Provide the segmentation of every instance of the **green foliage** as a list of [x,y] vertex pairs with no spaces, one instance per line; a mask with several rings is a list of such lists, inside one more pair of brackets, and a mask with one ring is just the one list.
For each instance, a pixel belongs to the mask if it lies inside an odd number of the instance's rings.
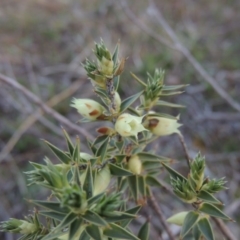
[[[153,75],[149,74],[147,81],[143,81],[133,74],[132,76],[143,89],[139,92],[122,101],[118,95],[117,90],[124,67],[125,59],[118,60],[119,45],[112,54],[102,42],[95,45],[94,53],[98,62],[87,60],[83,66],[93,84],[94,91],[108,108],[106,109],[97,102],[89,99],[75,99],[72,105],[84,117],[82,122],[100,121],[101,126],[97,131],[100,135],[93,141],[87,140],[91,155],[81,151],[80,139],[77,137],[74,145],[67,132],[63,129],[67,150],[62,150],[47,141],[44,141],[60,162],[54,165],[50,159],[45,158],[45,164],[31,163],[33,170],[26,172],[30,186],[34,184],[49,189],[50,193],[48,200],[27,200],[38,209],[25,220],[11,219],[1,223],[1,231],[21,233],[20,239],[63,240],[88,240],[92,239],[99,240],[115,239],[144,240],[149,239],[150,223],[148,218],[141,227],[136,237],[127,226],[137,217],[140,208],[147,204],[147,200],[152,194],[152,187],[163,187],[157,178],[164,168],[170,175],[173,192],[183,201],[193,205],[194,210],[177,214],[168,219],[168,221],[182,226],[180,237],[184,239],[192,230],[193,235],[198,237],[202,235],[207,239],[214,239],[212,229],[208,218],[212,216],[228,220],[232,220],[214,205],[223,205],[213,194],[223,190],[225,182],[223,178],[218,180],[205,178],[204,172],[206,164],[205,159],[199,153],[191,163],[189,174],[185,177],[169,165],[173,162],[170,158],[158,155],[145,149],[157,137],[176,133],[182,135],[178,129],[182,124],[177,123],[178,118],[161,113],[152,113],[152,108],[156,106],[183,107],[179,105],[160,100],[160,98],[182,93],[180,90],[186,85],[164,86],[164,71],[156,69]],[[128,202],[134,200],[135,205],[129,209]],[[42,224],[39,220],[39,215],[47,219]],[[140,105],[134,108],[133,104],[138,101]],[[107,127],[111,123],[113,127]]]

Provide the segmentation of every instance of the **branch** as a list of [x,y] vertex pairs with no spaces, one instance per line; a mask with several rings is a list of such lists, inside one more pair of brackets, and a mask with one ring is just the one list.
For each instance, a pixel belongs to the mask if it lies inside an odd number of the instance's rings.
[[153,1],[151,1],[151,3],[148,9],[148,11],[149,15],[154,16],[155,16],[158,22],[166,32],[174,43],[176,49],[182,53],[192,65],[195,69],[202,77],[206,82],[208,82],[219,95],[221,98],[225,99],[225,100],[231,107],[240,112],[240,104],[233,99],[226,91],[219,86],[214,78],[209,75],[206,71],[193,56],[188,49],[184,46],[182,44],[173,30],[167,22],[160,11],[157,8]]
[[214,221],[218,227],[221,231],[224,236],[225,236],[227,240],[238,240],[235,237],[227,227],[222,220],[215,218],[213,218]]
[[[21,85],[13,79],[6,76],[2,74],[0,74],[0,81],[1,81],[9,85],[23,93],[26,97],[34,103],[41,107],[40,108],[37,112],[39,116],[37,116],[37,118],[42,115],[43,114],[41,110],[46,113],[50,115],[57,120],[62,124],[75,131],[91,139],[93,139],[92,135],[90,134],[84,129],[71,122],[66,118],[58,113],[43,102],[42,102],[40,98]],[[55,96],[54,98],[50,100],[50,104],[54,105],[57,103],[55,103],[57,99]],[[28,123],[29,124],[30,123],[30,119]],[[31,122],[33,121],[32,119]]]
[[185,155],[189,169],[190,169],[191,159],[189,155],[188,150],[186,144],[184,140],[184,137],[180,134],[178,134],[178,136],[182,145],[182,146],[184,150]]
[[[26,119],[14,133],[13,135],[4,147],[0,155],[0,162],[3,161],[10,152],[14,147],[21,137],[36,121],[41,119],[41,117],[44,113],[45,112],[40,109],[42,108],[39,108]],[[62,101],[73,94],[76,90],[77,91],[82,84],[80,81],[77,81],[72,84],[66,89],[60,93],[56,95],[46,102],[46,103],[49,107],[53,107],[54,106],[58,103]],[[60,135],[62,133],[59,128]]]
[[120,2],[122,6],[125,13],[131,21],[132,21],[140,28],[147,33],[156,40],[163,44],[172,49],[177,50],[183,54],[194,68],[202,77],[206,82],[208,82],[219,95],[222,98],[233,108],[239,112],[240,112],[240,104],[233,99],[227,92],[218,85],[215,79],[208,74],[204,68],[200,65],[187,48],[183,46],[172,29],[163,17],[161,13],[152,2],[152,0],[148,11],[149,15],[154,16],[155,16],[158,21],[165,31],[166,31],[173,43],[169,43],[170,41],[160,36],[156,32],[152,30],[137,18],[134,14],[129,8],[126,3],[126,1],[122,0]]
[[156,213],[162,225],[166,231],[168,235],[170,240],[175,240],[175,238],[168,225],[165,219],[161,209],[159,205],[157,203],[156,199],[152,193],[150,197],[150,201],[152,205],[152,206]]

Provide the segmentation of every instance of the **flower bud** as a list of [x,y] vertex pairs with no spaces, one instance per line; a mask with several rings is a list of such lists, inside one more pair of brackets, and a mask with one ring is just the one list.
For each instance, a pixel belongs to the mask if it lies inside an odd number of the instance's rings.
[[116,108],[116,112],[119,112],[120,110],[121,103],[121,99],[117,91],[116,93],[115,91],[114,100]]
[[114,66],[114,62],[111,60],[106,59],[108,58],[102,57],[101,62],[99,62],[99,71],[100,71],[102,75],[108,76],[112,76],[113,74]]
[[204,179],[205,162],[205,158],[200,155],[200,152],[191,163],[190,180],[191,178],[193,183],[194,182],[193,186],[194,185],[195,185],[194,187],[197,191],[201,189]]
[[171,178],[171,184],[173,188],[173,192],[183,201],[189,203],[193,203],[197,201],[197,198],[196,193],[192,188],[189,182],[185,180]]
[[8,219],[10,220],[1,223],[1,230],[4,231],[12,232],[16,233],[29,234],[36,232],[38,229],[37,225],[34,224],[24,220],[20,220],[13,218]]
[[37,229],[36,225],[32,223],[26,222],[28,221],[21,220],[22,224],[19,226],[20,230],[21,228],[20,233],[25,234],[29,234],[35,232]]
[[148,129],[154,134],[158,136],[162,136],[169,135],[173,133],[176,133],[181,134],[179,130],[177,129],[183,124],[180,124],[176,121],[178,121],[178,117],[175,119],[166,118],[162,117],[152,116],[148,116],[144,121],[143,126]]
[[188,213],[187,211],[183,211],[185,212],[181,212],[174,215],[167,219],[168,224],[169,223],[172,223],[177,225],[182,226],[186,216]]
[[107,165],[101,169],[96,175],[94,182],[94,191],[93,195],[97,195],[105,191],[109,184],[111,179],[111,175],[109,167]]
[[115,134],[116,132],[113,128],[105,127],[100,127],[102,128],[98,128],[96,131],[101,134],[103,135],[107,135],[111,136]]
[[95,101],[90,99],[73,99],[71,106],[77,109],[77,110],[81,115],[90,120],[95,120],[99,118],[97,117],[100,117],[105,110],[105,109],[102,105]]
[[123,113],[125,114],[120,115],[117,120],[115,126],[116,131],[122,136],[126,137],[131,136],[137,136],[138,133],[143,131],[146,130],[141,123],[144,116],[140,117],[133,116],[127,113]]
[[133,173],[137,175],[141,174],[142,168],[142,163],[138,156],[137,155],[133,155],[128,161],[128,169]]

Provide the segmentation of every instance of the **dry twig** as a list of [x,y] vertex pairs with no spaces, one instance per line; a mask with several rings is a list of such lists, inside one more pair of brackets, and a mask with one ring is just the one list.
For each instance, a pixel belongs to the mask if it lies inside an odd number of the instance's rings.
[[129,8],[126,3],[126,1],[122,0],[121,3],[125,13],[135,24],[147,33],[156,40],[163,44],[172,49],[177,50],[183,54],[192,65],[196,71],[200,74],[205,81],[208,82],[219,95],[222,98],[228,103],[231,107],[240,112],[240,104],[233,99],[226,91],[219,86],[214,78],[209,75],[206,71],[200,64],[192,55],[188,49],[182,45],[178,38],[173,30],[166,21],[159,10],[156,7],[152,0],[151,3],[148,9],[148,11],[149,15],[154,16],[155,16],[158,21],[173,42],[172,44],[167,40],[157,34],[147,26],[139,20]]
[[219,95],[222,98],[228,103],[231,107],[240,112],[240,104],[233,99],[225,90],[221,88],[213,77],[211,77],[201,65],[193,56],[187,48],[182,44],[173,30],[167,22],[160,11],[156,6],[153,0],[151,0],[150,3],[148,10],[149,15],[154,16],[165,31],[174,43],[175,48],[183,54],[192,65],[196,71],[200,74],[205,81],[208,82]]
[[[26,119],[14,133],[13,135],[4,147],[0,155],[0,161],[1,161],[8,155],[15,145],[19,140],[24,132],[26,132],[36,121],[40,119],[40,118],[44,113],[44,111],[43,111],[39,108]],[[49,107],[53,107],[54,106],[58,103],[70,96],[76,91],[78,90],[81,85],[80,81],[77,81],[72,84],[66,89],[60,93],[56,95],[48,101],[46,103]],[[60,128],[59,131],[61,133]]]
[[[0,81],[1,81],[7,84],[20,91],[34,103],[40,106],[41,110],[50,115],[60,122],[61,124],[65,125],[69,128],[91,139],[93,138],[91,134],[90,134],[84,129],[71,122],[66,118],[58,113],[43,102],[42,102],[40,98],[39,98],[31,92],[17,82],[13,79],[6,76],[2,74],[0,74]],[[55,98],[54,97],[51,101],[53,105],[57,103],[59,101]],[[38,113],[41,117],[41,112],[40,114]]]
[[170,240],[175,240],[175,238],[169,227],[167,223],[160,207],[157,203],[156,199],[153,194],[152,194],[150,198],[150,200],[151,204],[157,215],[162,225],[166,231],[168,235]]

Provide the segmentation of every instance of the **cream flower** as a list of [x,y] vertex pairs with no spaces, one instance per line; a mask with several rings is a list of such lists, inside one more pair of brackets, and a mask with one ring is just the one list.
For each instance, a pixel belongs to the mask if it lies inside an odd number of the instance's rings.
[[143,124],[145,128],[149,129],[152,133],[156,135],[161,136],[169,135],[175,133],[181,134],[179,130],[177,129],[183,124],[180,124],[176,121],[178,121],[178,117],[175,119],[166,118],[162,117],[152,116],[150,116],[146,118]]
[[105,111],[105,109],[102,105],[95,101],[90,99],[73,99],[71,106],[77,109],[77,110],[81,115],[90,120],[94,120],[98,119],[98,117],[102,115],[103,111]]
[[120,135],[125,137],[132,136],[137,136],[138,133],[143,131],[146,130],[141,123],[144,116],[140,117],[133,116],[127,113],[123,113],[125,114],[120,115],[117,120],[115,125],[115,129]]

